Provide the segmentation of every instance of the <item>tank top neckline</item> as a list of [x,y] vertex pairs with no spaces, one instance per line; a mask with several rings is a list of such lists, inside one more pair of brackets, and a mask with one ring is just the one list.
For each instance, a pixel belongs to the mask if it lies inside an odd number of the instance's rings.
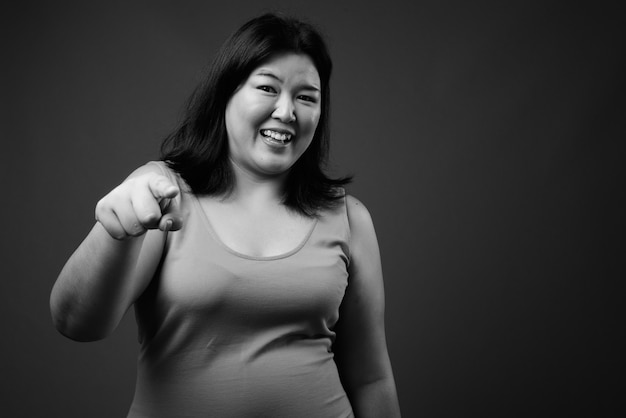
[[241,258],[256,261],[269,261],[281,259],[289,257],[297,253],[306,245],[316,228],[319,220],[316,216],[308,231],[300,242],[295,248],[279,254],[267,256],[254,256],[243,253],[232,248],[223,242],[213,227],[211,220],[199,201],[199,197],[192,193],[191,192],[192,199],[196,208],[199,212],[204,223],[211,237],[221,248],[234,255]]

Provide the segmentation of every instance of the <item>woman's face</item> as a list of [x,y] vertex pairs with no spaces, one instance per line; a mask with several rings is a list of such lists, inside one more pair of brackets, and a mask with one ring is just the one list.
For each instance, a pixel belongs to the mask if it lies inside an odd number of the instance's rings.
[[291,53],[287,53],[274,56],[252,71],[248,77],[233,94],[226,106],[225,118],[229,147],[229,156],[236,166],[257,177],[271,177],[286,173],[304,152],[312,141],[321,114],[321,85],[319,75],[312,61],[308,56]]

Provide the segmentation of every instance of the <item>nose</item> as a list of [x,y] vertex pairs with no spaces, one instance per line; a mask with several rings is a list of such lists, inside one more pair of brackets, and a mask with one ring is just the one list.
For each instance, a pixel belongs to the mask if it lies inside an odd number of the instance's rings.
[[279,99],[276,103],[275,109],[272,114],[272,117],[281,121],[281,122],[288,123],[294,122],[296,119],[295,111],[295,107],[290,97],[283,95]]

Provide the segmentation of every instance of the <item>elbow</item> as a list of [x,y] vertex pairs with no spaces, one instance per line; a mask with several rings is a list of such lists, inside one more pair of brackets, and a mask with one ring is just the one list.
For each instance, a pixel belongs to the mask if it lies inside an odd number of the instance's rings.
[[53,294],[50,299],[50,310],[52,322],[57,331],[64,336],[74,341],[81,342],[91,342],[101,340],[107,337],[112,330],[97,324],[91,321],[80,319],[80,315],[76,315],[66,304],[60,303],[55,299]]
[[66,318],[61,318],[53,316],[53,323],[56,329],[59,333],[67,338],[77,342],[92,342],[101,340],[107,337],[108,333],[97,330],[93,327],[90,327],[74,323]]

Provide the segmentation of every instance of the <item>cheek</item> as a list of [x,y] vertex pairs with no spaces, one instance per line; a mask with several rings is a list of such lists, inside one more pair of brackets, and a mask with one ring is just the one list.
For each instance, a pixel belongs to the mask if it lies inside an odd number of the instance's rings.
[[304,141],[302,141],[302,148],[303,148],[302,152],[306,151],[312,142],[316,132],[319,126],[319,114],[313,114],[307,116],[306,122],[303,127],[303,139],[307,139]]
[[227,106],[225,112],[225,124],[228,137],[230,138],[237,133],[238,129],[241,125],[238,121],[240,118],[240,112],[239,107],[237,102],[231,101]]
[[311,112],[306,120],[307,125],[312,134],[315,132],[319,123],[320,116],[320,112],[318,111],[314,111],[316,112]]
[[250,101],[246,103],[242,103],[239,109],[239,112],[243,119],[245,119],[248,123],[255,124],[265,121],[271,113],[271,109],[269,105],[261,101]]
[[266,103],[257,100],[253,100],[245,96],[242,91],[239,96],[231,100],[226,109],[226,114],[225,112],[227,132],[230,134],[237,132],[242,132],[256,129],[262,122],[268,118],[269,107]]

